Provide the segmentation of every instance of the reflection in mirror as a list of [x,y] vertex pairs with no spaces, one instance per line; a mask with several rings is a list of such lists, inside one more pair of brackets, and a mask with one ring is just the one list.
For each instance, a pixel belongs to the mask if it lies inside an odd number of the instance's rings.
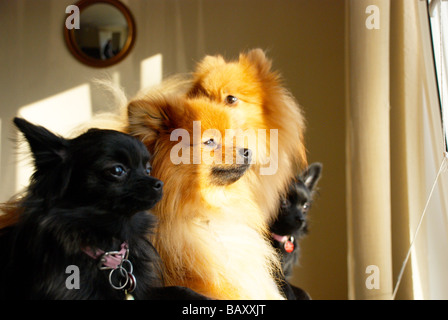
[[80,29],[70,29],[65,28],[65,34],[68,47],[77,59],[86,64],[97,67],[106,67],[114,64],[120,61],[128,54],[131,49],[135,39],[135,28],[134,21],[128,9],[122,3],[117,0],[102,0],[98,1],[82,0],[75,4],[80,9]]
[[127,24],[123,14],[116,8],[112,5],[99,3],[88,7],[82,12],[80,23],[80,29],[74,31],[76,43],[83,52],[94,59],[108,59],[120,52],[124,45],[128,32]]

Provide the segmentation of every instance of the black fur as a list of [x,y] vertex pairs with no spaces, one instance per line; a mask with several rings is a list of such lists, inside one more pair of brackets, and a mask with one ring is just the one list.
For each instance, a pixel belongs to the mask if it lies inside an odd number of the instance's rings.
[[[281,202],[277,218],[271,225],[270,230],[273,234],[287,236],[290,241],[293,242],[294,248],[292,252],[285,251],[285,243],[277,241],[273,237],[271,240],[273,245],[281,254],[283,272],[286,278],[291,276],[293,267],[298,261],[300,254],[300,249],[297,241],[308,233],[308,212],[311,206],[316,189],[317,183],[321,175],[322,167],[322,163],[312,163],[305,171],[300,174],[294,182],[290,185],[288,193],[285,198],[281,200]],[[292,286],[286,282],[282,284],[282,288],[286,293],[288,298],[309,299],[308,294],[301,289]]]
[[[149,153],[140,141],[123,133],[111,130],[92,129],[74,139],[65,139],[52,133],[46,129],[32,124],[23,119],[15,118],[14,122],[24,135],[30,146],[34,160],[35,170],[26,194],[17,205],[21,213],[19,222],[15,225],[0,231],[0,299],[124,299],[125,291],[111,288],[108,277],[111,270],[99,270],[98,261],[85,253],[86,248],[99,249],[106,251],[118,251],[122,242],[127,242],[129,247],[129,259],[132,263],[137,285],[132,295],[137,299],[201,299],[206,298],[188,289],[179,287],[163,288],[160,258],[148,238],[156,219],[148,211],[162,198],[163,182],[150,176]],[[69,289],[65,284],[71,273],[66,273],[66,268],[71,265],[79,267],[80,283],[79,289]]]

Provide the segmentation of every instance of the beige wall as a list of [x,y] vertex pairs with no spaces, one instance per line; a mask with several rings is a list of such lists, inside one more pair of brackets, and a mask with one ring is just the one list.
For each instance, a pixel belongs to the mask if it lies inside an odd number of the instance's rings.
[[[0,121],[1,125],[0,172],[0,201],[7,200],[16,190],[16,156],[10,138],[15,136],[10,121],[22,107],[59,95],[73,88],[86,88],[87,102],[68,110],[73,113],[64,117],[71,118],[82,110],[87,113],[85,105],[89,103],[93,112],[106,109],[111,103],[103,93],[92,85],[92,78],[103,76],[105,71],[117,78],[130,96],[140,88],[141,61],[158,54],[161,56],[163,76],[192,71],[196,62],[206,54],[222,54],[227,57],[236,57],[240,51],[256,47],[267,49],[274,62],[274,67],[282,72],[287,86],[305,109],[308,126],[307,133],[307,147],[310,162],[318,161],[324,164],[323,177],[319,183],[320,193],[310,214],[311,218],[310,234],[302,243],[303,251],[300,265],[295,270],[294,283],[309,291],[314,299],[347,299],[347,264],[345,186],[345,101],[344,54],[344,0],[228,0],[224,1],[202,0],[131,0],[125,1],[134,15],[137,26],[137,41],[133,52],[122,62],[116,66],[103,70],[91,68],[78,63],[65,48],[62,33],[66,6],[72,3],[68,0],[8,0],[0,2],[0,71]],[[63,94],[60,112],[71,100]],[[47,119],[54,117],[58,109],[46,115]]]

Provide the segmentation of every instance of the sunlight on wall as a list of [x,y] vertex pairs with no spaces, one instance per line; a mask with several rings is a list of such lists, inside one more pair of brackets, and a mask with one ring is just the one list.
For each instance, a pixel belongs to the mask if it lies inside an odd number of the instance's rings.
[[162,78],[163,74],[162,69],[163,62],[162,58],[162,54],[157,54],[142,61],[140,65],[141,78],[140,79],[140,89],[151,86],[156,85],[162,82]]
[[121,77],[120,78],[120,73],[118,71],[114,71],[116,72],[113,72],[111,76],[112,80],[112,82],[116,85],[120,85]]
[[[74,129],[82,123],[91,119],[92,113],[90,85],[84,84],[53,96],[22,107],[18,112],[18,116],[22,117],[31,122],[45,127],[55,133],[68,137]],[[33,168],[29,160],[28,146],[22,143],[18,148],[17,164],[16,187],[17,192],[21,190],[28,185],[30,175],[32,174]]]

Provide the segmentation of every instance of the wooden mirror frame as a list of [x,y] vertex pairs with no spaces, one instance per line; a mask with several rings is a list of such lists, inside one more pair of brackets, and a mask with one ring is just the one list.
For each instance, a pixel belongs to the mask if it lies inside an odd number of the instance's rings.
[[[90,57],[81,50],[78,45],[75,38],[75,29],[69,29],[64,25],[64,38],[69,50],[78,61],[90,66],[100,68],[112,66],[123,60],[130,52],[134,45],[136,37],[136,28],[134,19],[130,11],[123,3],[118,0],[81,0],[74,4],[79,8],[80,19],[82,19],[82,11],[91,5],[104,3],[111,5],[118,9],[125,17],[128,28],[128,33],[127,38],[123,47],[116,55],[108,59],[103,60]],[[69,15],[67,13],[66,19]]]

